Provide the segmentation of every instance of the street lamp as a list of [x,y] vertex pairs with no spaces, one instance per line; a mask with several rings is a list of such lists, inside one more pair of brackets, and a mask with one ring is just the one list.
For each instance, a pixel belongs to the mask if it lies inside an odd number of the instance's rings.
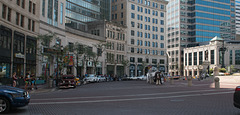
[[222,40],[223,44],[222,42],[222,47],[220,47],[219,51],[222,52],[222,64],[221,68],[225,68],[224,61],[224,55],[227,48],[224,46],[224,40]]

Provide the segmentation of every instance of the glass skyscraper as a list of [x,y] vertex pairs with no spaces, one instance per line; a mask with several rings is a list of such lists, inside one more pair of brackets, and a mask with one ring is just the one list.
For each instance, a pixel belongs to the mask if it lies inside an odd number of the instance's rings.
[[110,0],[66,0],[66,26],[83,31],[87,31],[87,23],[95,21],[104,20],[109,20],[110,12]]
[[235,3],[236,11],[236,34],[239,35],[240,35],[240,0],[236,0],[236,5]]
[[168,8],[167,12],[167,26],[168,30],[167,35],[168,39],[167,43],[168,61],[170,62],[169,69],[171,75],[183,75],[183,52],[183,48],[190,47],[198,46],[200,42],[210,41],[213,37],[217,36],[223,38],[223,39],[234,40],[236,35],[235,22],[235,0],[169,0]]

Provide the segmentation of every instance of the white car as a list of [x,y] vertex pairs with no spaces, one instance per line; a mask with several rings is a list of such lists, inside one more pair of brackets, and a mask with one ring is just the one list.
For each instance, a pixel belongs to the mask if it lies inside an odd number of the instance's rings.
[[99,75],[98,77],[97,75],[97,82],[101,82],[106,81],[106,78],[103,76]]
[[90,82],[97,82],[98,78],[93,74],[89,74],[89,76],[85,78],[85,81]]
[[141,75],[142,76],[138,76],[137,79],[142,80],[146,80],[147,78],[147,76]]

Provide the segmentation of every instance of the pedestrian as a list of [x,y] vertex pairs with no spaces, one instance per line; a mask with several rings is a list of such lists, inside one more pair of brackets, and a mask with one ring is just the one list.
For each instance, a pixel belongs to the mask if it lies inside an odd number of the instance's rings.
[[160,81],[161,77],[160,79],[160,74],[157,72],[155,73],[156,85],[160,85]]
[[[30,75],[31,83],[31,87],[32,91],[34,88],[33,87],[35,86],[35,82],[36,80],[34,74],[32,74]],[[36,86],[35,88],[37,89]]]
[[158,73],[161,75],[159,75],[160,77],[160,83],[162,86],[163,82],[162,83],[163,74],[162,73]]
[[26,73],[25,80],[25,89],[26,91],[31,80],[30,75],[30,73]]
[[88,77],[87,71],[85,74],[85,77]]
[[16,87],[17,81],[18,77],[17,79],[16,72],[14,72],[12,77],[13,81],[13,87]]

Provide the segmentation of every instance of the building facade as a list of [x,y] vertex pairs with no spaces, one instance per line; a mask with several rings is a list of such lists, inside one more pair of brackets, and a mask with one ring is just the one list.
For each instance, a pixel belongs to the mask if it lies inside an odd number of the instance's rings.
[[25,74],[30,72],[35,74],[36,72],[36,52],[37,48],[36,47],[37,42],[36,37],[38,35],[39,27],[39,11],[38,13],[39,8],[37,4],[39,4],[39,1],[33,0],[10,0],[12,1],[1,0],[0,3],[1,8],[0,9],[1,14],[0,21],[0,53],[0,77],[11,77],[13,72],[17,72],[17,76],[24,77],[25,77]]
[[88,31],[88,23],[91,22],[102,20],[110,20],[110,0],[66,0],[66,26],[82,31]]
[[127,42],[127,58],[130,62],[127,74],[130,76],[137,76],[142,75],[147,73],[148,67],[154,66],[159,68],[160,71],[166,71],[166,47],[165,42],[166,20],[166,6],[168,2],[161,0],[112,0],[111,5],[111,21],[127,26],[127,32],[126,36]]
[[195,47],[187,48],[184,49],[184,76],[198,76],[206,72],[208,65],[210,70],[216,67],[221,68],[223,63],[221,62],[224,61],[224,65],[227,69],[228,71],[232,65],[235,68],[240,69],[240,42],[238,41],[226,41],[224,42],[224,46],[227,50],[225,51],[224,58],[223,58],[222,54],[221,49],[223,46],[223,39],[216,37],[212,39],[208,45],[204,45]]
[[240,39],[240,37],[238,37],[240,34],[240,0],[235,0],[235,5],[236,19],[236,33],[238,36],[237,35],[236,39]]
[[183,48],[198,46],[200,42],[210,41],[214,36],[218,36],[226,40],[234,40],[236,36],[235,23],[235,0],[224,0],[226,1],[216,0],[211,1],[209,0],[169,0],[169,4],[167,6],[168,11],[167,16],[167,50],[169,65],[169,71],[170,75],[183,75],[184,65],[183,60],[184,62],[184,55]]
[[[76,43],[89,46],[93,52],[97,52],[99,50],[93,46],[105,41],[104,35],[105,36],[104,25],[103,21],[98,21],[98,18],[85,23],[89,27],[84,31],[80,31],[82,30],[68,25],[69,19],[78,18],[75,16],[79,16],[79,14],[75,14],[69,10],[76,10],[77,7],[76,4],[85,6],[90,3],[85,1],[83,2],[76,1],[54,0],[41,0],[40,5],[40,26],[39,35],[49,35],[54,34],[53,38],[50,43],[44,46],[39,43],[39,49],[41,55],[38,58],[38,76],[56,76],[57,71],[61,74],[84,75],[84,73],[93,74],[94,70],[93,64],[93,60],[89,59],[85,60],[87,62],[83,64],[83,57],[76,54],[72,48]],[[71,61],[65,64],[63,69],[59,70],[59,65],[64,62],[59,57],[59,56],[56,52],[55,55],[51,55],[52,51],[60,51],[59,55],[65,46],[69,46],[69,50],[63,56]],[[97,72],[95,73],[102,74],[105,72],[103,63],[105,58],[105,54],[99,57],[99,62],[100,62],[97,66]],[[79,10],[83,13],[85,11]],[[59,60],[61,61],[55,61]]]
[[106,72],[107,74],[113,76],[113,75],[124,76],[125,73],[126,75],[126,65],[123,64],[123,61],[127,60],[126,53],[127,44],[126,33],[126,27],[122,25],[110,22],[107,22],[106,25],[106,41],[108,45],[107,49],[106,50],[106,58],[105,62]]

